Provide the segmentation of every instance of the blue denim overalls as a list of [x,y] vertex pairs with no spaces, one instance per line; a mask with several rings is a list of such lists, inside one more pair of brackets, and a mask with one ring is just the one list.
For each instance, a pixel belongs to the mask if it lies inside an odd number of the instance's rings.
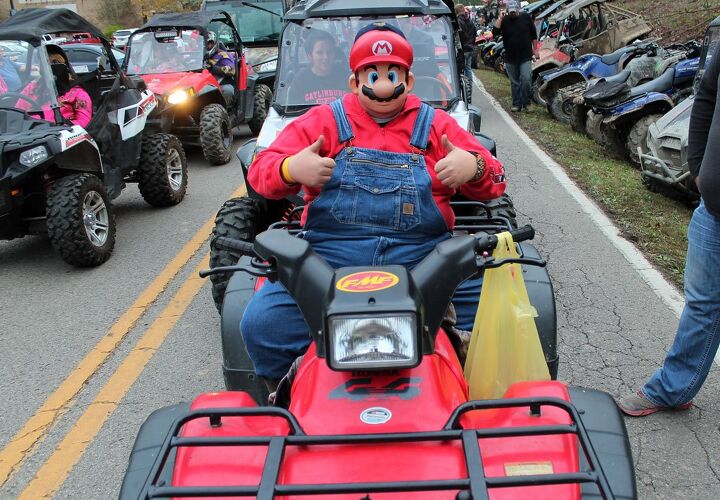
[[[427,104],[422,104],[417,116],[407,153],[395,153],[352,146],[353,133],[341,100],[336,100],[331,105],[339,132],[339,140],[346,145],[335,159],[336,165],[330,179],[310,205],[302,237],[333,267],[397,264],[413,268],[440,242],[449,238],[451,233],[432,196],[431,179],[422,153],[426,148],[435,110]],[[305,352],[310,342],[307,325],[295,303],[281,284],[267,282],[250,301],[241,322],[241,331],[249,354],[259,376],[276,379],[284,376],[295,358]],[[479,291],[473,291],[476,308]]]

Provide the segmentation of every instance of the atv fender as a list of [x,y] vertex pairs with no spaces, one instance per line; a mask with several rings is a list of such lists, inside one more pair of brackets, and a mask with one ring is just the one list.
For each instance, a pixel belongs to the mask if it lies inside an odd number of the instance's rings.
[[478,140],[493,156],[497,157],[496,150],[496,144],[494,140],[490,137],[484,134],[479,132],[475,132],[474,135],[477,141]]
[[468,110],[470,117],[470,121],[471,127],[470,131],[474,133],[478,133],[481,129],[482,118],[480,109],[476,106],[471,104],[472,105],[468,105]]
[[97,173],[103,178],[104,170],[100,154],[96,146],[88,140],[84,140],[59,153],[54,159],[59,168],[63,170],[87,172]]
[[257,146],[257,138],[253,137],[242,144],[238,150],[236,156],[240,162],[244,177],[247,178],[248,169],[252,161],[255,150]]
[[[575,407],[586,430],[591,444],[596,454],[613,493],[615,499],[629,500],[637,498],[637,492],[632,453],[624,420],[611,396],[605,392],[579,387],[569,387],[570,400]],[[603,497],[592,484],[586,482],[582,487],[582,499],[599,499]],[[581,468],[588,468],[583,452],[581,453]]]
[[611,113],[604,118],[603,123],[608,124],[613,124],[617,127],[619,124],[638,119],[639,115],[656,114],[664,114],[674,107],[674,103],[670,97],[664,93],[652,92],[625,103],[618,105]]
[[209,104],[219,104],[226,108],[226,103],[218,86],[210,85],[205,85],[197,94],[198,98],[202,98],[201,99],[203,103],[197,110],[198,116],[203,107]]
[[587,81],[587,79],[583,72],[573,69],[560,68],[557,72],[547,76],[541,77],[541,83],[539,87],[539,93],[542,98],[546,100],[550,98],[553,90],[559,88],[565,87],[583,81]]
[[[153,412],[142,425],[136,439],[129,458],[129,464],[122,485],[119,498],[125,500],[144,498],[143,492],[147,482],[152,480],[150,474],[159,452],[168,434],[172,432],[174,423],[177,418],[187,413],[190,408],[190,404],[186,402],[161,408]],[[165,479],[166,484],[172,484],[172,474],[176,453],[174,450],[170,455],[168,463],[162,470],[167,477],[162,476],[159,480]]]

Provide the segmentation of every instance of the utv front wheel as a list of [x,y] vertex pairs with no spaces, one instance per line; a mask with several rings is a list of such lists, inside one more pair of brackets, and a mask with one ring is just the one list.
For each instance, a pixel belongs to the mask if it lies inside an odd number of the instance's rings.
[[149,205],[160,207],[172,206],[181,202],[185,196],[187,185],[187,162],[182,145],[176,136],[167,134],[155,134],[143,138],[141,162],[138,171],[138,186],[142,196]]
[[209,104],[202,111],[200,117],[200,142],[204,156],[211,164],[216,165],[225,164],[230,161],[232,154],[232,145],[233,141],[232,128],[229,116],[225,108],[218,104]]
[[260,84],[255,87],[253,100],[254,100],[253,116],[248,124],[252,134],[257,137],[267,116],[272,100],[272,91],[267,85]]
[[113,250],[115,241],[115,218],[105,186],[97,176],[87,173],[69,175],[59,179],[52,185],[47,195],[46,223],[51,243],[67,263],[80,267],[91,267],[100,265],[109,259]]

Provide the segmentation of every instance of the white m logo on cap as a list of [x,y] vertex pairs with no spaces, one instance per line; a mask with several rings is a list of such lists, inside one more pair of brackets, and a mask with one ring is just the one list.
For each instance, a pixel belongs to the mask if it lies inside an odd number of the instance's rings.
[[375,56],[384,55],[390,55],[392,52],[392,46],[390,42],[384,40],[380,40],[375,42],[372,46],[372,51]]

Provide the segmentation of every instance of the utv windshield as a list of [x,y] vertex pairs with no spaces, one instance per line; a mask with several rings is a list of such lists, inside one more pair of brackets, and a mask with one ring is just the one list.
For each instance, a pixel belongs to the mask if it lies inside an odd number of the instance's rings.
[[[282,26],[282,18],[283,8],[282,1],[257,1],[226,0],[222,1],[206,1],[205,10],[210,11],[224,11],[229,14],[244,44],[251,45],[255,43],[272,42],[277,42]],[[227,42],[221,38],[220,41]]]
[[185,29],[181,30],[167,30],[147,31],[133,34],[128,44],[126,60],[127,73],[131,75],[158,74],[179,72],[198,71],[203,69],[204,37],[197,29]]
[[371,22],[384,21],[399,27],[413,46],[414,60],[411,70],[415,76],[415,86],[412,92],[430,104],[439,107],[447,107],[457,99],[460,93],[451,26],[448,18],[431,16],[401,16],[403,17],[369,18],[356,17],[308,19],[299,24],[289,23],[283,31],[279,74],[276,82],[275,105],[285,108],[299,108],[331,102],[349,91],[348,80],[350,76],[349,54],[356,32]]
[[[0,43],[0,108],[13,109],[29,113],[39,118],[53,120],[52,106],[57,106],[57,93],[55,88],[53,72],[44,46],[35,47],[24,41],[11,41],[5,40]],[[12,59],[6,52],[7,47],[14,47]],[[66,70],[64,75],[66,79],[75,77],[70,76]]]

